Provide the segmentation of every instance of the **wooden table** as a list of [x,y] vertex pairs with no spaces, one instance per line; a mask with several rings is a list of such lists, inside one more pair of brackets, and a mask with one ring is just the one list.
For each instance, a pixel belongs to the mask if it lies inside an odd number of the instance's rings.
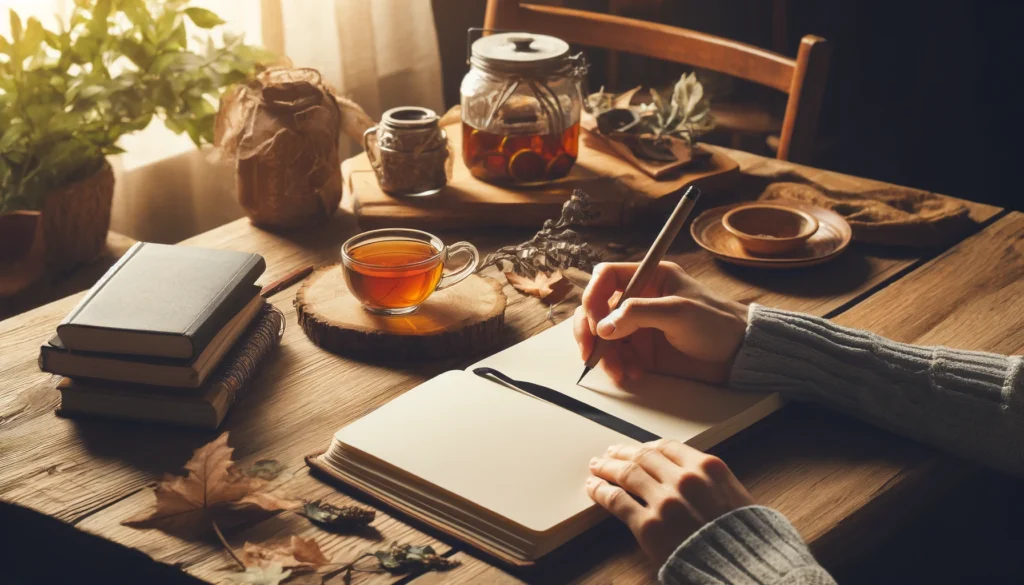
[[[51,378],[36,369],[37,349],[81,295],[74,295],[0,323],[0,496],[136,549],[212,582],[221,581],[228,559],[216,540],[191,541],[160,532],[123,527],[120,522],[150,505],[153,495],[149,487],[162,473],[178,471],[194,449],[212,439],[216,433],[131,423],[65,420],[52,414],[58,399]],[[857,245],[830,265],[789,272],[768,272],[720,265],[684,237],[670,257],[707,284],[736,298],[829,317],[845,325],[867,328],[902,341],[1014,353],[1024,352],[1024,215],[978,204],[969,204],[980,231],[933,258]],[[849,557],[972,473],[974,467],[923,446],[814,407],[793,404],[717,449],[758,501],[786,513],[827,566]],[[351,499],[308,475],[302,457],[327,445],[334,431],[437,373],[463,365],[458,361],[392,364],[359,362],[315,348],[294,323],[293,286],[270,299],[287,314],[288,326],[281,348],[260,375],[247,400],[234,408],[226,422],[237,457],[246,462],[275,457],[287,465],[285,489],[298,496],[343,504]],[[572,543],[552,573],[512,575],[467,553],[458,542],[443,542],[382,511],[375,524],[383,540],[431,544],[464,563],[452,572],[408,577],[356,573],[354,582],[447,582],[510,583],[524,581],[646,583],[655,581],[655,572],[623,529],[610,522]],[[260,252],[267,258],[266,283],[301,265],[336,261],[340,244],[356,230],[352,218],[343,212],[321,228],[282,235],[261,231],[242,219],[188,240],[183,244]],[[381,545],[362,537],[331,535],[292,515],[279,514],[224,528],[233,546],[291,535],[315,536],[328,556],[343,561]],[[507,287],[508,345],[550,327],[547,308]],[[631,244],[628,255],[639,256],[654,233],[594,233],[591,240]],[[484,251],[524,238],[525,233],[494,231],[466,235]],[[871,187],[875,182],[804,168],[824,185]],[[784,164],[735,151],[743,167]],[[572,309],[568,305],[554,312],[561,319]]]

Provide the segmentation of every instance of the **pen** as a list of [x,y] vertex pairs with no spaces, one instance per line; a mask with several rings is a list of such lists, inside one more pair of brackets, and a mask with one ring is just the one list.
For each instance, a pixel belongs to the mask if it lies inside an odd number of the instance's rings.
[[[619,308],[623,303],[646,285],[690,214],[700,195],[700,190],[691,185],[686,190],[669,218],[622,293],[613,310]],[[585,367],[577,383],[582,382],[583,378],[599,363],[607,345],[607,341],[597,336],[592,350],[585,363]]]

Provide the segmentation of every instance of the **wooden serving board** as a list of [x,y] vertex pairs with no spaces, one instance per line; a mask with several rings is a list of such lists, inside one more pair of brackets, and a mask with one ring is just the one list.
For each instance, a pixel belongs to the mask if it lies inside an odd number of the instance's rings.
[[602,216],[593,225],[627,227],[667,212],[676,203],[684,188],[697,181],[704,191],[722,189],[738,172],[738,164],[720,150],[711,148],[712,157],[660,180],[655,180],[615,154],[597,137],[581,130],[579,158],[571,173],[563,179],[537,187],[506,187],[483,182],[472,176],[461,160],[461,123],[445,127],[454,155],[453,176],[448,185],[438,194],[425,197],[397,197],[386,194],[381,190],[365,153],[344,162],[342,169],[346,189],[350,192],[355,212],[361,228],[406,227],[432,229],[502,226],[539,228],[545,220],[558,217],[562,205],[576,188],[585,190]]
[[491,350],[500,343],[504,327],[504,314],[507,301],[500,283],[491,278],[472,275],[451,287],[435,292],[413,314],[396,316],[381,316],[365,310],[349,290],[340,263],[316,269],[298,290],[294,301],[299,325],[315,344],[334,353],[378,359],[434,359],[471,356]]

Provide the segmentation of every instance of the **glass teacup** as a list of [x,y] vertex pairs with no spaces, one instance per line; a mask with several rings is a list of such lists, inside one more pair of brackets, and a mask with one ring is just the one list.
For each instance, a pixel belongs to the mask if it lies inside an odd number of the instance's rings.
[[[479,264],[479,253],[473,245],[467,242],[460,242],[447,246],[436,236],[422,231],[395,228],[368,231],[351,238],[343,244],[341,252],[345,278],[351,293],[371,312],[384,315],[405,315],[413,312],[434,292],[453,285],[471,275]],[[469,257],[463,265],[448,274],[444,273],[449,260],[460,253]]]

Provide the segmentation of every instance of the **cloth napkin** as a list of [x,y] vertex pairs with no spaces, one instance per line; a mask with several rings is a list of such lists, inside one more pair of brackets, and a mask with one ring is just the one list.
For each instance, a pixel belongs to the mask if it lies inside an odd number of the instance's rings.
[[760,192],[758,199],[764,201],[784,200],[800,202],[827,208],[843,216],[851,226],[854,240],[878,244],[923,247],[935,247],[947,244],[960,238],[975,225],[964,202],[946,196],[922,190],[871,181],[869,185],[844,185],[840,181],[826,186],[810,178],[796,169],[759,166],[755,168],[743,169],[744,179],[754,184],[753,192]]

